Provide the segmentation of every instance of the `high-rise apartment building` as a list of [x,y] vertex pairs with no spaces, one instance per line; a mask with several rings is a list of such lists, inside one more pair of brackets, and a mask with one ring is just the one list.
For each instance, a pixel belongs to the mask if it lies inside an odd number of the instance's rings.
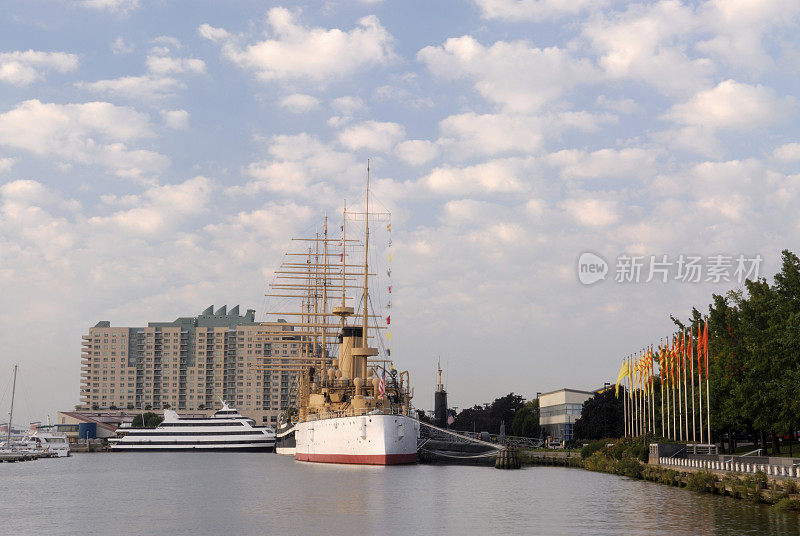
[[259,423],[274,424],[282,410],[287,408],[296,378],[293,373],[285,371],[266,371],[263,366],[276,358],[299,356],[301,340],[285,322],[255,323],[255,310],[250,309],[242,316],[237,305],[228,312],[225,305],[214,312],[212,305],[196,317],[183,317],[171,322],[150,322],[147,327],[112,327],[109,321],[100,321],[82,337],[81,384],[80,398],[83,409],[198,410],[218,408],[223,400],[234,404],[242,413]]

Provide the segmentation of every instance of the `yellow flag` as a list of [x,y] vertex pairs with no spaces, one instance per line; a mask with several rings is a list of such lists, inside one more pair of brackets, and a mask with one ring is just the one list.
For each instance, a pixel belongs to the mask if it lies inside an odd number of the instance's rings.
[[628,374],[628,365],[627,360],[624,360],[621,368],[619,372],[615,387],[615,397],[619,398],[618,397],[619,393],[619,386],[622,381]]
[[391,341],[391,332],[387,331],[386,334],[388,340]]

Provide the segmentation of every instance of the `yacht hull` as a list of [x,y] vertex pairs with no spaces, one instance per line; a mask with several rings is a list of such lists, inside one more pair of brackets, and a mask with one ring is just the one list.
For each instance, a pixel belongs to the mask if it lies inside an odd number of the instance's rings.
[[301,461],[324,463],[380,465],[414,464],[417,460],[417,440],[419,436],[419,424],[412,418],[402,415],[365,415],[361,416],[338,417],[298,423],[296,427],[296,446],[295,459]]

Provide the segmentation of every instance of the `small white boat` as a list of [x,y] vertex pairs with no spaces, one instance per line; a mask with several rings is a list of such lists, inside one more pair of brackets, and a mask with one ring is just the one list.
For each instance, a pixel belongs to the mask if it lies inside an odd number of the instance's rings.
[[117,431],[117,437],[109,439],[112,451],[164,451],[203,450],[274,451],[276,439],[274,428],[268,426],[257,427],[254,420],[243,416],[235,409],[223,402],[223,407],[210,417],[182,417],[172,410],[164,410],[164,420],[155,428],[144,428],[120,427]]
[[46,429],[38,429],[24,436],[21,441],[17,443],[16,450],[24,452],[39,453],[55,453],[60,457],[65,457],[70,455],[70,446],[66,434],[62,432],[56,432]]

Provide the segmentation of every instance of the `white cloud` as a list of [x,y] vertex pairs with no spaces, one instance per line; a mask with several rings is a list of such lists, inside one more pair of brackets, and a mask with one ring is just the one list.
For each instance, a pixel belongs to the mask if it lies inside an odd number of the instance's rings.
[[306,133],[295,135],[277,135],[270,138],[267,150],[270,158],[251,163],[245,173],[255,180],[243,186],[236,186],[229,189],[227,193],[236,194],[244,193],[249,194],[264,190],[287,194],[307,196],[330,193],[327,182],[351,180],[363,176],[363,164],[358,162],[352,153],[339,151],[315,137]]
[[405,107],[413,109],[421,109],[432,108],[435,104],[432,99],[426,96],[420,96],[418,91],[413,91],[403,87],[387,84],[376,88],[373,93],[374,99],[381,101],[393,101]]
[[320,103],[318,99],[310,95],[304,94],[294,94],[281,98],[278,103],[281,107],[285,108],[295,113],[302,113],[307,112],[318,107]]
[[333,99],[331,103],[332,107],[340,113],[346,115],[351,115],[366,108],[365,104],[361,98],[352,96],[344,96]]
[[651,136],[654,141],[672,149],[682,150],[709,158],[721,158],[724,153],[722,145],[716,136],[716,132],[711,128],[701,126],[691,125],[672,128],[659,132],[655,132]]
[[180,130],[187,130],[189,127],[189,113],[185,110],[163,110],[160,112],[166,126],[173,129]]
[[677,123],[712,128],[748,129],[772,124],[787,118],[795,110],[795,101],[790,97],[778,98],[773,89],[760,85],[754,86],[730,80],[725,80],[712,89],[700,91],[688,101],[675,105],[665,114],[665,118]]
[[211,180],[202,176],[197,176],[182,183],[154,186],[146,190],[138,200],[138,206],[113,213],[107,216],[96,216],[89,219],[89,224],[97,227],[118,229],[124,232],[137,235],[142,234],[167,233],[177,224],[187,217],[202,213],[207,209],[214,186]]
[[110,45],[111,50],[115,54],[127,54],[133,52],[135,48],[133,45],[126,43],[124,39],[120,36],[115,39]]
[[284,80],[324,82],[342,77],[371,66],[385,64],[393,58],[392,37],[375,16],[369,16],[359,19],[357,27],[349,31],[302,26],[291,11],[285,8],[277,7],[269,10],[267,16],[270,38],[242,48],[222,30],[203,25],[198,29],[201,35],[213,41],[224,41],[223,54],[241,68],[254,71],[261,81]]
[[566,199],[562,204],[563,209],[578,223],[587,227],[606,226],[614,223],[619,220],[619,215],[617,209],[617,202],[613,200],[596,197],[592,197],[588,196],[584,196]]
[[149,117],[130,108],[117,106],[104,102],[93,102],[78,104],[65,104],[43,103],[37,100],[29,100],[0,115],[0,145],[28,151],[39,156],[50,158],[56,157],[68,162],[101,166],[120,176],[136,178],[158,173],[167,167],[169,161],[165,156],[149,150],[129,149],[124,143],[151,136]]
[[169,55],[170,51],[169,47],[180,47],[180,42],[174,38],[162,36],[153,41],[165,43],[169,46],[161,46],[152,48],[146,59],[147,73],[140,76],[126,76],[114,79],[107,79],[94,82],[80,82],[76,86],[98,93],[140,100],[158,100],[173,96],[177,90],[184,89],[186,84],[173,76],[185,74],[201,74],[205,72],[206,66],[205,61],[195,58],[176,58]]
[[156,100],[172,96],[176,90],[186,88],[185,84],[179,80],[169,77],[154,77],[149,75],[129,76],[113,79],[101,80],[89,83],[82,82],[77,84],[80,88],[103,94],[143,100]]
[[529,115],[509,113],[493,114],[479,114],[470,112],[447,117],[439,122],[441,135],[438,144],[454,158],[461,159],[474,157],[476,155],[492,155],[509,152],[517,152],[528,154],[539,152],[547,139],[558,138],[565,130],[574,129],[586,132],[593,132],[599,129],[602,124],[616,121],[615,116],[593,114],[586,112],[566,112],[538,115]]
[[560,168],[560,177],[568,179],[635,178],[641,180],[649,179],[655,173],[656,151],[633,147],[619,150],[611,149],[603,149],[591,152],[572,149],[559,151],[546,156],[547,163]]
[[172,48],[179,49],[183,48],[183,45],[179,39],[175,37],[164,35],[153,38],[151,42],[160,45],[162,45],[168,48]]
[[438,156],[439,151],[435,143],[428,140],[408,140],[398,144],[395,148],[395,154],[406,163],[413,166],[420,166],[425,164],[434,159]]
[[546,104],[562,97],[565,92],[578,85],[591,83],[597,80],[597,71],[588,60],[575,58],[566,50],[557,47],[537,48],[524,41],[506,42],[501,40],[486,48],[470,36],[449,39],[441,46],[431,46],[421,49],[416,57],[426,65],[434,75],[445,78],[466,78],[473,81],[475,89],[488,100],[501,105],[510,110],[526,112],[536,111]]
[[465,167],[454,167],[447,165],[436,168],[427,175],[420,179],[420,183],[436,194],[456,195],[485,194],[503,194],[523,192],[528,188],[525,183],[525,162],[518,159],[499,159]]
[[638,113],[643,111],[643,107],[638,104],[637,102],[632,99],[626,98],[621,98],[615,99],[609,98],[604,95],[599,95],[596,100],[597,105],[606,109],[623,114],[631,114]]
[[54,70],[61,73],[73,71],[78,68],[78,55],[61,52],[48,52],[29,50],[0,53],[0,81],[22,86],[27,85],[43,77],[43,71]]
[[770,31],[778,35],[786,28],[796,27],[800,6],[797,2],[782,0],[743,1],[734,2],[723,0],[710,0],[702,5],[700,14],[713,37],[700,42],[696,46],[699,51],[716,57],[732,66],[745,69],[750,72],[762,70],[774,66],[774,61],[764,42]]
[[570,1],[556,0],[473,0],[481,10],[483,17],[489,19],[501,19],[511,22],[516,22],[522,20],[539,21],[562,18],[568,15],[574,15],[591,8],[607,4],[607,0],[574,0]]
[[776,159],[786,162],[795,162],[800,161],[800,143],[795,142],[793,143],[789,143],[778,147],[774,150],[773,155]]
[[219,42],[230,38],[230,35],[225,29],[213,27],[206,23],[204,23],[198,27],[198,33],[203,37],[213,42]]
[[685,47],[675,43],[695,32],[701,24],[692,7],[688,6],[677,0],[662,0],[651,4],[631,4],[624,13],[614,12],[591,20],[583,25],[582,35],[600,57],[599,64],[611,78],[629,78],[643,81],[665,94],[686,94],[704,85],[713,71],[713,62],[705,58],[692,58],[687,55]]
[[405,130],[403,126],[397,123],[389,122],[381,122],[370,120],[348,127],[338,134],[338,139],[341,144],[351,150],[356,150],[365,149],[373,151],[377,151],[388,152],[401,140],[405,137]]
[[12,168],[15,163],[16,163],[17,159],[9,157],[0,157],[0,173],[6,172]]
[[140,0],[82,0],[81,4],[85,7],[93,9],[123,14],[125,14],[138,8],[140,4]]
[[148,56],[146,61],[149,72],[157,75],[190,73],[193,74],[201,74],[205,72],[206,65],[204,61],[196,58],[176,58],[154,54]]

